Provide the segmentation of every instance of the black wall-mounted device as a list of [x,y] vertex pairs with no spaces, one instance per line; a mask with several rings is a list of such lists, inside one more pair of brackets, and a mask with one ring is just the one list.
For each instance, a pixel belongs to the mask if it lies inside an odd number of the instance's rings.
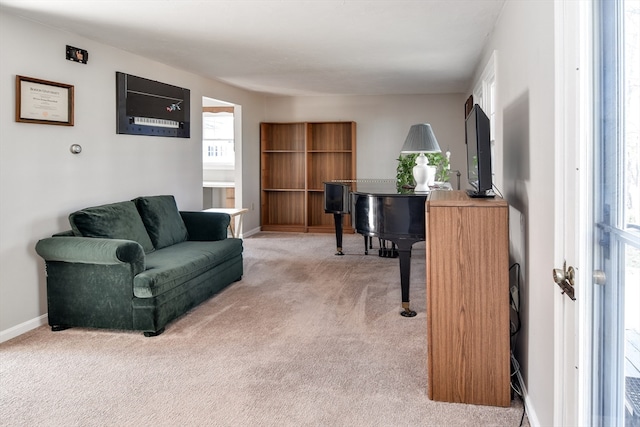
[[126,134],[171,137],[190,138],[190,90],[176,86],[116,71],[116,125],[118,134]]
[[66,48],[66,59],[71,61],[78,62],[83,64],[87,64],[88,60],[88,51],[83,49],[78,48],[67,45]]

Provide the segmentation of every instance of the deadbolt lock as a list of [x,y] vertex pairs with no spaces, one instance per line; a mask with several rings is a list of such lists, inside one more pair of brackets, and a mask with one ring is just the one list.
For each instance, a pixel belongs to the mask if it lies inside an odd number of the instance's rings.
[[575,300],[574,285],[575,287],[575,271],[574,267],[570,266],[567,268],[565,260],[562,269],[553,269],[553,279],[556,284],[562,289],[562,293],[567,295],[573,300]]

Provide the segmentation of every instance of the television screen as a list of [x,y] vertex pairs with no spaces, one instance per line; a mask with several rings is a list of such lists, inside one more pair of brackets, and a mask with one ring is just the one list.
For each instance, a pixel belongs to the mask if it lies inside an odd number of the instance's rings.
[[488,118],[478,104],[475,104],[465,121],[465,136],[467,152],[468,181],[473,190],[468,192],[471,197],[492,197],[492,176],[490,130],[490,123]]

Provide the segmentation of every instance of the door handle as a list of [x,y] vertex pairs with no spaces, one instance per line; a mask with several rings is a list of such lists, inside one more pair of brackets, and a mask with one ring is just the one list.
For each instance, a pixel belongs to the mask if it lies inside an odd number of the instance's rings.
[[604,271],[600,270],[594,270],[593,275],[593,280],[595,284],[600,285],[605,285],[606,283],[606,275]]
[[562,289],[562,293],[565,294],[575,301],[576,300],[575,295],[574,289],[575,283],[575,270],[571,265],[567,268],[565,260],[562,269],[553,269],[553,279],[556,284]]

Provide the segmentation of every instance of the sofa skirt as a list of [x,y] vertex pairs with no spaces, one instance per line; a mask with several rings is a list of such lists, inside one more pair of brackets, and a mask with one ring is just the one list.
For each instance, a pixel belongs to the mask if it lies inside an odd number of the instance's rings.
[[241,279],[243,274],[243,261],[242,256],[237,256],[194,278],[180,286],[155,297],[147,298],[133,298],[132,302],[133,312],[133,330],[155,333],[161,331],[167,324],[220,291],[232,283]]

